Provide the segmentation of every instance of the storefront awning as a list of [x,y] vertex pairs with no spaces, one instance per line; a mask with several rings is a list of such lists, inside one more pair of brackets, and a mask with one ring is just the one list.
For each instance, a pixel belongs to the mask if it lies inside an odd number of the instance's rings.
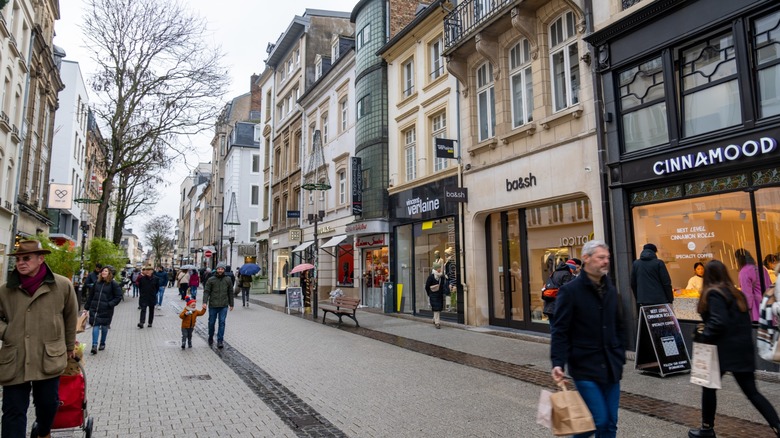
[[304,251],[305,250],[315,242],[313,241],[307,241],[309,242],[305,242],[299,245],[292,250],[293,253],[298,252]]
[[346,240],[347,236],[345,235],[339,235],[332,238],[321,246],[321,248],[327,248],[334,247],[338,245],[345,240]]

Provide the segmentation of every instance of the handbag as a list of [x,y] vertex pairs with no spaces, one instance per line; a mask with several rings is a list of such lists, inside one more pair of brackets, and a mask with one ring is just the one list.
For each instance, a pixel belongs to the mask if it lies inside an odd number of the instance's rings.
[[550,398],[552,394],[552,392],[542,389],[540,396],[537,410],[536,423],[543,426],[548,429],[552,429],[552,406]]
[[759,357],[770,362],[780,363],[780,353],[777,349],[778,339],[778,329],[775,317],[774,305],[776,301],[774,294],[774,287],[765,293],[760,304],[760,310],[759,327],[757,333],[757,349]]
[[714,389],[721,389],[721,374],[719,364],[718,354],[716,345],[693,342],[693,353],[690,382],[697,385]]
[[564,436],[590,432],[596,429],[594,421],[589,409],[578,392],[568,390],[562,381],[558,385],[562,390],[550,395],[550,400],[552,407],[552,427],[553,435],[558,436]]
[[88,312],[84,309],[79,316],[77,320],[76,331],[76,333],[81,333],[85,331],[86,329],[87,324],[88,320]]

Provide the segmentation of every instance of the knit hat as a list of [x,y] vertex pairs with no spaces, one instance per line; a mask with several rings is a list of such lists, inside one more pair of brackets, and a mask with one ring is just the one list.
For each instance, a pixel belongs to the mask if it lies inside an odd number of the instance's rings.
[[578,267],[577,263],[572,259],[570,259],[565,262],[568,267],[572,270],[576,270]]
[[651,243],[648,243],[643,246],[643,250],[647,249],[651,250],[656,253],[657,253],[657,246]]
[[187,298],[186,296],[186,305],[189,306],[193,303],[196,303],[196,300],[188,296]]
[[434,262],[432,266],[432,269],[437,270],[441,268],[441,263],[435,262]]

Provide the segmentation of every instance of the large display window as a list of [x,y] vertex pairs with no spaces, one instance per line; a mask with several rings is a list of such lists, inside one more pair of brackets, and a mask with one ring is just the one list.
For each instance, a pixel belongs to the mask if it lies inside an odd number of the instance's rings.
[[[639,254],[644,243],[654,243],[658,249],[658,257],[665,262],[671,278],[675,294],[674,309],[679,319],[701,319],[695,310],[700,293],[692,279],[697,275],[695,271],[698,261],[704,264],[716,258],[725,264],[735,285],[739,288],[739,273],[744,263],[737,254],[746,254],[754,261],[757,268],[763,270],[762,265],[769,271],[774,267],[780,247],[780,188],[765,188],[752,192],[735,192],[634,207],[632,211],[635,231],[635,254]],[[763,289],[769,287],[759,275]]]

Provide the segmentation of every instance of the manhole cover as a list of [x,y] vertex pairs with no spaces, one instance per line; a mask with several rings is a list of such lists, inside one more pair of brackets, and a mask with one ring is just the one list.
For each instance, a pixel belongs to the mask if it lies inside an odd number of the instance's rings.
[[191,375],[183,376],[184,381],[185,380],[211,380],[211,376],[207,374],[203,375]]

